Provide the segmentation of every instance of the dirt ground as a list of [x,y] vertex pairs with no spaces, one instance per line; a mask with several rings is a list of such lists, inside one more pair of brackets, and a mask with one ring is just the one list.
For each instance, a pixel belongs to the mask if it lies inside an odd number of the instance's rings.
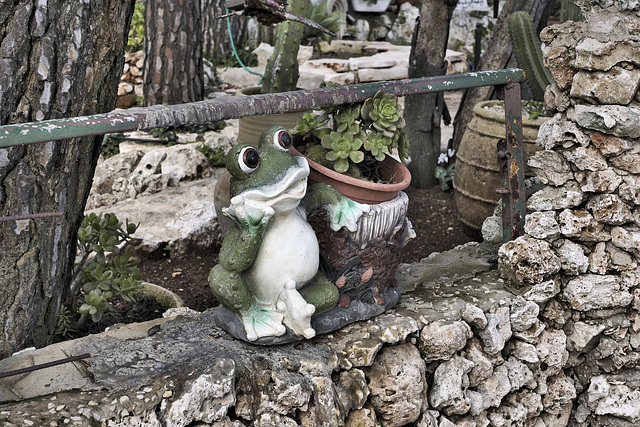
[[[452,191],[442,192],[439,185],[431,188],[421,189],[410,187],[406,190],[410,200],[408,216],[416,233],[416,238],[409,242],[402,252],[402,263],[418,262],[433,252],[442,252],[475,239],[469,235],[458,220],[454,204]],[[142,259],[139,265],[145,280],[172,290],[180,296],[188,307],[198,311],[203,311],[216,305],[216,301],[208,286],[208,276],[211,269],[217,262],[218,252],[211,253],[193,253],[181,261],[169,258],[151,259]]]

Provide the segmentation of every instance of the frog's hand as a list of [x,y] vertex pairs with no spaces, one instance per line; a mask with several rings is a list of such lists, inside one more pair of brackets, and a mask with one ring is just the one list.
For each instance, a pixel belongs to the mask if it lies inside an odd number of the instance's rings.
[[273,208],[269,206],[263,206],[253,203],[245,198],[241,195],[236,195],[230,201],[230,206],[226,208],[223,208],[223,214],[231,219],[240,229],[255,230],[262,230],[264,229],[275,212]]
[[240,311],[240,315],[242,319],[248,341],[254,341],[262,337],[281,336],[286,332],[286,328],[282,323],[284,317],[282,313],[261,305],[261,304],[254,300],[248,308]]
[[370,208],[368,205],[358,203],[348,198],[327,184],[318,183],[309,187],[306,202],[307,211],[312,211],[322,207],[326,209],[328,213],[328,219],[332,230],[337,231],[345,227],[351,232],[357,231],[357,222],[364,212],[368,212]]
[[315,306],[307,302],[298,291],[294,280],[288,280],[286,283],[277,303],[278,309],[284,312],[284,322],[296,335],[302,335],[308,339],[313,338],[316,334],[315,330],[310,326],[311,317],[316,310]]

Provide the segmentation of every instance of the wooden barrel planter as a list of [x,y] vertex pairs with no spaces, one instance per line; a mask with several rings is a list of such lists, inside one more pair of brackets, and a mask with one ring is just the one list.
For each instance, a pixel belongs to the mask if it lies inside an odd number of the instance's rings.
[[[479,102],[474,108],[474,115],[462,138],[456,157],[454,184],[454,199],[459,219],[467,229],[471,236],[478,237],[483,223],[487,217],[492,215],[500,196],[495,190],[502,186],[502,173],[497,156],[497,144],[499,139],[505,139],[505,124],[504,101],[493,101]],[[535,143],[540,125],[551,118],[541,116],[530,118],[523,101],[523,136],[525,160],[525,165],[529,156],[539,149]],[[531,169],[525,166],[525,176],[532,176]]]

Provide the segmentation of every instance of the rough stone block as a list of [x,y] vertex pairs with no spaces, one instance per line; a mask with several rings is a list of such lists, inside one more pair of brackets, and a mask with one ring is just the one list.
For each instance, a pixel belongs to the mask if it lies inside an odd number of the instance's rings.
[[632,300],[632,295],[622,288],[621,282],[619,276],[609,275],[604,275],[584,274],[569,281],[562,293],[563,298],[568,302],[574,310],[581,311],[585,311],[616,307],[624,307],[630,304]]

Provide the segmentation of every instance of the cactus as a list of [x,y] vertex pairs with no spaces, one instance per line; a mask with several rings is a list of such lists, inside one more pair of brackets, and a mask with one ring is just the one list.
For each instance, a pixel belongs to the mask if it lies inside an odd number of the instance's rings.
[[533,99],[539,101],[543,100],[546,87],[551,83],[552,78],[549,72],[543,64],[543,58],[539,39],[535,30],[532,19],[528,13],[523,11],[519,11],[511,14],[508,19],[508,26],[514,53],[519,67],[523,69],[525,73],[525,81],[530,87]]
[[582,13],[579,7],[575,4],[573,0],[561,0],[560,16],[559,19],[561,23],[568,21],[573,21],[575,22],[583,20]]

